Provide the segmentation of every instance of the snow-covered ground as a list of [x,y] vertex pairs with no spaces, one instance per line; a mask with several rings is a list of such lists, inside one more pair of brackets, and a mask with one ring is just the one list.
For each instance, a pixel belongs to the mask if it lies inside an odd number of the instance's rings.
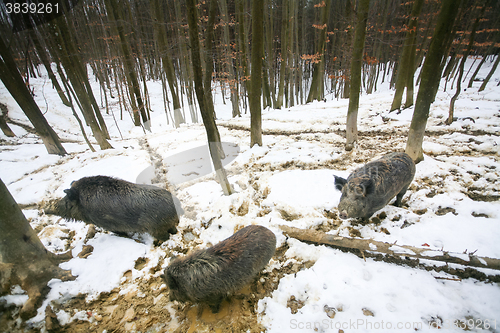
[[[454,88],[444,92],[444,80],[431,110],[424,144],[425,160],[418,164],[415,178],[400,208],[390,205],[382,209],[386,217],[367,223],[351,220],[340,221],[335,213],[341,194],[334,188],[333,175],[348,176],[355,168],[388,152],[404,150],[413,108],[393,113],[388,112],[393,96],[386,79],[375,93],[361,96],[358,120],[359,144],[351,153],[343,150],[347,100],[327,100],[280,110],[263,110],[263,147],[249,147],[249,114],[232,120],[230,102],[223,103],[220,93],[215,95],[219,129],[227,156],[224,162],[235,193],[225,197],[212,172],[203,125],[190,123],[175,129],[168,123],[164,113],[160,82],[147,83],[151,98],[152,132],[144,133],[141,128],[134,128],[128,114],[121,119],[116,100],[110,109],[116,116],[104,115],[114,149],[92,153],[86,145],[70,109],[63,106],[46,77],[30,80],[39,106],[50,124],[60,136],[69,155],[63,157],[48,155],[41,141],[21,127],[9,123],[16,137],[8,138],[0,132],[0,176],[47,248],[56,253],[72,250],[74,258],[60,266],[71,270],[77,280],[65,282],[51,280],[49,294],[35,317],[28,322],[29,327],[44,327],[46,305],[52,305],[62,325],[86,321],[98,330],[175,331],[189,318],[188,309],[165,302],[163,306],[169,314],[169,319],[142,325],[137,316],[148,316],[137,307],[119,316],[117,326],[100,327],[106,318],[120,315],[90,305],[106,292],[127,299],[127,295],[146,299],[153,293],[155,304],[168,290],[164,284],[151,284],[150,290],[140,289],[141,282],[158,280],[172,255],[182,254],[193,248],[205,248],[230,236],[239,228],[251,224],[265,225],[275,233],[281,253],[273,258],[261,278],[272,280],[272,287],[262,294],[249,313],[268,332],[355,332],[396,330],[400,332],[455,331],[466,326],[474,331],[484,329],[500,333],[500,286],[487,278],[461,278],[444,271],[412,267],[366,259],[328,247],[311,245],[285,236],[278,226],[283,225],[320,230],[334,235],[360,237],[379,241],[500,259],[500,104],[499,69],[483,92],[477,93],[481,81],[462,91],[455,105],[456,122],[449,126],[444,125]],[[179,224],[179,232],[157,248],[148,234],[125,238],[99,229],[93,238],[86,240],[88,226],[82,222],[73,222],[43,214],[42,203],[62,196],[73,180],[89,175],[108,175],[139,183],[155,183],[176,193],[186,212]],[[5,88],[0,85],[0,101],[8,106],[10,118],[25,124],[29,122]],[[13,288],[11,295],[0,298],[4,306],[23,303],[27,298],[20,288]],[[65,303],[82,294],[89,307],[68,309]],[[77,257],[85,245],[92,245],[93,252],[84,258]],[[488,60],[477,78],[484,78],[492,65]],[[499,271],[478,269],[488,276],[499,276]],[[425,262],[429,265],[443,266],[443,262]],[[99,87],[92,81],[97,95]]]

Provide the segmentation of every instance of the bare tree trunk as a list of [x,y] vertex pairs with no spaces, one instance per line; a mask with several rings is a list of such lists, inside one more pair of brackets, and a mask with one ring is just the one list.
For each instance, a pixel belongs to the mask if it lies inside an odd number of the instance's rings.
[[217,0],[211,0],[209,4],[209,9],[207,25],[205,33],[205,68],[203,84],[206,105],[207,111],[213,114],[214,120],[216,116],[214,108],[212,93],[212,79],[214,60],[213,44],[214,36],[214,28],[215,18],[217,10]]
[[[83,136],[85,141],[92,152],[95,152],[95,150],[91,143],[86,134],[85,129],[78,115],[75,110],[75,108],[72,102],[70,88],[66,78],[60,72],[61,79],[66,91],[72,111],[73,115],[76,119],[78,123]],[[60,68],[59,65],[58,68]]]
[[361,72],[364,46],[365,42],[366,29],[370,0],[360,0],[357,9],[357,21],[353,48],[351,66],[351,73],[349,99],[349,103],[346,126],[346,144],[345,149],[348,151],[352,150],[357,139],[357,117],[359,105],[359,98],[361,87]]
[[289,31],[288,27],[289,15],[289,5],[288,1],[283,1],[282,4],[283,8],[282,9],[281,32],[281,55],[279,70],[280,72],[279,77],[279,81],[277,101],[275,107],[276,109],[280,109],[283,105],[284,92],[285,84],[285,80],[288,74],[288,68],[287,64],[288,58],[288,37]]
[[[238,88],[238,83],[237,76],[235,73],[232,53],[230,45],[231,45],[229,29],[229,25],[230,19],[228,12],[226,0],[218,0],[220,11],[220,15],[222,16],[222,20],[227,23],[223,25],[223,41],[224,39],[223,48],[225,56],[224,56],[226,64],[227,72],[229,75],[229,82],[233,117],[240,115],[239,107]],[[240,24],[244,24],[243,20]]]
[[62,145],[58,136],[48,123],[33,98],[25,83],[9,50],[0,36],[0,78],[9,92],[16,101],[33,125],[44,144],[49,154],[66,155],[66,151]]
[[326,37],[328,21],[330,10],[330,6],[331,0],[326,0],[325,4],[322,8],[321,13],[321,19],[319,27],[320,31],[319,36],[319,40],[317,46],[316,53],[319,57],[319,61],[313,63],[313,76],[309,93],[307,98],[306,103],[312,102],[314,100],[320,100],[323,98],[324,72],[324,58],[326,43]]
[[382,47],[385,43],[384,40],[386,34],[383,32],[385,28],[388,18],[389,1],[384,1],[386,2],[382,2],[383,8],[382,12],[379,18],[379,23],[377,24],[379,31],[376,35],[375,40],[378,42],[373,46],[375,49],[374,56],[378,63],[371,65],[370,72],[370,79],[368,85],[366,89],[367,94],[371,94],[375,90],[376,92],[378,78],[381,71],[381,63]]
[[206,105],[206,100],[203,86],[202,69],[201,65],[198,26],[198,17],[196,5],[196,0],[186,0],[187,10],[187,16],[189,28],[189,35],[191,47],[192,64],[194,76],[195,90],[203,121],[207,134],[209,149],[216,175],[217,180],[221,186],[223,191],[227,195],[232,194],[233,190],[227,178],[226,172],[220,159],[224,157],[219,133],[215,121],[214,114]]
[[39,57],[43,64],[51,81],[59,96],[64,105],[69,106],[71,105],[68,99],[65,95],[51,68],[49,59],[48,59],[46,51],[41,45],[40,41],[35,30],[30,30],[29,33]]
[[453,121],[454,109],[455,103],[460,93],[463,74],[464,72],[465,63],[472,49],[477,28],[479,24],[480,19],[484,16],[484,11],[485,13],[486,6],[483,4],[481,11],[481,13],[477,16],[475,21],[472,27],[469,39],[469,43],[466,50],[463,55],[459,67],[459,72],[458,76],[457,81],[456,91],[450,102],[449,113],[448,119],[445,122],[445,124],[450,125]]
[[172,96],[174,117],[174,126],[178,128],[180,124],[185,122],[181,112],[181,105],[179,99],[177,81],[175,76],[175,72],[172,60],[168,53],[167,46],[167,42],[165,30],[163,26],[163,12],[160,5],[159,0],[150,0],[150,4],[155,21],[153,24],[157,37],[159,51],[162,61],[163,68],[165,72],[170,91]]
[[[489,54],[493,54],[493,50],[495,49],[494,44],[491,44],[485,52],[484,50],[484,55],[481,60],[480,62],[477,66],[473,74],[470,78],[468,85],[468,88],[471,88],[476,77],[480,69],[486,60]],[[498,40],[500,37],[500,31],[499,31],[494,35],[493,40]],[[498,50],[496,54],[499,54]]]
[[[390,110],[391,111],[401,108],[403,92],[405,88],[409,85],[408,78],[409,80],[410,71],[413,72],[413,66],[415,55],[413,51],[418,21],[418,17],[423,6],[424,0],[416,0],[413,5],[411,14],[410,15],[410,19],[401,57],[399,62],[400,64],[397,76],[396,85],[396,89],[393,101]],[[413,79],[411,83],[413,85]],[[408,108],[408,105],[404,106]]]
[[478,91],[479,92],[483,91],[485,88],[487,84],[496,70],[500,61],[500,54],[497,54],[495,62],[492,67],[490,71],[485,79],[481,85]]
[[[352,49],[351,45],[353,44],[352,28],[348,28],[347,34],[346,34],[343,45],[342,63],[343,64],[341,69],[344,75],[344,84],[342,98],[349,98],[350,90],[351,78],[350,69],[348,65],[351,61],[352,64]],[[349,27],[354,25],[354,17],[352,1],[351,0],[347,0],[345,5],[346,11],[346,20],[350,23]],[[354,4],[356,1],[354,0]]]
[[263,10],[264,0],[254,0],[252,3],[252,37],[251,60],[250,100],[249,100],[251,116],[251,139],[250,148],[256,144],[262,147],[262,132],[261,105],[262,67],[263,45]]
[[[415,66],[415,60],[416,56],[411,56],[409,60],[408,68],[409,67],[406,83],[406,93],[405,108],[408,108],[414,105],[414,74],[416,69]],[[416,54],[416,43],[417,37],[415,33],[412,37],[413,41],[412,43],[411,54],[414,55]]]
[[110,19],[116,23],[116,28],[119,36],[122,53],[124,57],[124,61],[123,62],[127,76],[130,81],[131,90],[130,95],[131,99],[135,98],[137,102],[137,109],[133,109],[134,115],[134,122],[136,126],[140,126],[140,116],[146,129],[150,131],[150,126],[149,119],[146,112],[135,68],[131,52],[129,43],[125,34],[124,28],[122,24],[122,17],[116,0],[105,0],[106,8]]
[[434,98],[434,94],[441,78],[441,61],[445,51],[442,46],[444,42],[448,39],[451,33],[458,10],[458,6],[454,0],[443,0],[437,23],[427,55],[422,69],[421,80],[414,111],[409,131],[408,139],[405,151],[415,162],[423,161],[423,155],[422,144],[431,103]]
[[265,42],[267,56],[266,63],[262,65],[264,66],[265,75],[267,74],[268,78],[265,82],[269,82],[269,93],[271,101],[271,107],[276,108],[277,103],[276,98],[275,65],[275,56],[276,52],[274,47],[273,49],[273,42],[274,22],[272,12],[273,14],[273,8],[269,5],[264,6],[264,20]]
[[[198,123],[198,117],[196,112],[195,105],[192,82],[193,74],[193,67],[188,64],[191,62],[187,49],[188,45],[188,37],[185,32],[183,25],[179,25],[177,30],[178,38],[180,45],[179,47],[180,51],[180,57],[179,61],[180,65],[180,76],[181,86],[187,97],[190,111],[191,118],[192,122]],[[183,18],[183,14],[181,10],[181,1],[174,1],[174,6],[176,18],[177,22],[185,22]],[[182,82],[184,83],[182,86]]]
[[0,296],[8,293],[13,285],[18,285],[27,292],[29,299],[20,310],[20,318],[27,319],[35,315],[37,308],[41,303],[48,291],[47,283],[54,278],[66,281],[74,279],[70,271],[59,268],[58,264],[71,258],[71,251],[62,255],[56,255],[46,250],[5,185],[0,178],[0,227],[1,231],[0,236]]
[[[93,97],[93,93],[89,89],[88,78],[81,62],[78,57],[78,53],[69,35],[69,30],[66,24],[64,17],[60,17],[48,24],[50,31],[56,42],[57,51],[60,60],[63,66],[77,96],[83,114],[88,125],[91,127],[93,134],[101,149],[113,148],[105,138],[110,136],[108,135],[103,123],[100,127],[92,105],[91,96]],[[86,80],[87,85],[84,84]]]

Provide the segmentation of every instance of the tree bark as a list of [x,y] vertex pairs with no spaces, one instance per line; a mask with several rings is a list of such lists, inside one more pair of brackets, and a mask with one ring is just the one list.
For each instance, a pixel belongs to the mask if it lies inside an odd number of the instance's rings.
[[351,66],[350,74],[351,73],[348,110],[346,126],[346,151],[352,150],[357,139],[357,117],[359,105],[359,98],[361,87],[361,73],[363,53],[366,31],[366,22],[367,22],[370,0],[360,0],[357,9],[357,21],[353,47]]
[[54,130],[50,126],[32,96],[25,83],[9,50],[0,36],[0,78],[9,92],[16,101],[33,125],[44,144],[49,154],[66,155],[66,151],[62,145],[58,136]]
[[456,91],[450,102],[449,113],[448,119],[445,122],[445,124],[449,125],[453,122],[454,110],[455,103],[461,91],[461,87],[462,79],[464,71],[465,63],[472,49],[477,28],[479,24],[480,19],[484,16],[484,11],[485,13],[486,6],[483,5],[481,12],[477,17],[472,27],[467,48],[462,57],[459,67],[459,72],[458,76],[457,81]]
[[422,69],[421,80],[414,111],[409,131],[408,139],[405,152],[417,163],[423,159],[423,155],[422,144],[431,103],[434,98],[434,94],[441,78],[441,61],[445,51],[441,45],[447,40],[451,33],[458,10],[458,6],[454,0],[443,0],[437,23],[427,55]]
[[280,71],[279,77],[278,94],[276,103],[275,108],[280,110],[283,105],[283,102],[285,86],[285,80],[288,74],[288,68],[287,64],[288,56],[288,38],[289,30],[288,26],[289,18],[289,5],[288,1],[282,1],[282,9],[281,32],[281,50],[279,58],[279,73]]
[[[228,75],[232,108],[232,116],[235,117],[240,115],[239,107],[238,86],[238,81],[237,76],[235,73],[231,48],[231,44],[229,28],[229,23],[231,20],[228,13],[227,3],[226,0],[218,0],[220,10],[220,14],[222,19],[225,23],[222,28],[223,30],[223,52]],[[210,7],[210,11],[215,10]],[[236,7],[239,4],[235,4]],[[215,13],[212,15],[215,16]],[[210,12],[209,17],[210,19]]]
[[487,76],[481,85],[478,91],[479,92],[483,91],[485,88],[487,84],[496,70],[500,61],[500,54],[497,54],[496,60]]
[[157,37],[158,46],[160,55],[170,91],[172,97],[174,117],[174,125],[177,129],[181,123],[186,123],[180,111],[181,109],[181,105],[179,99],[177,81],[175,76],[175,72],[172,60],[168,53],[167,46],[168,41],[167,40],[165,30],[163,26],[164,23],[163,18],[163,12],[160,5],[159,0],[150,0],[150,4],[154,20],[153,24]]
[[[393,101],[390,110],[391,111],[401,108],[403,94],[404,90],[409,84],[413,85],[413,81],[408,83],[410,76],[411,71],[411,78],[413,78],[413,66],[415,55],[413,51],[418,22],[418,17],[420,14],[424,1],[425,0],[416,0],[413,5],[411,13],[405,40],[401,57],[399,62],[400,64],[397,76],[396,85],[396,89]],[[409,105],[405,105],[407,108]]]
[[39,57],[43,64],[46,69],[47,73],[63,104],[67,106],[71,106],[69,100],[65,95],[51,68],[50,62],[47,56],[46,50],[42,47],[39,39],[38,38],[37,33],[31,29],[29,33]]
[[[93,108],[91,98],[93,94],[91,90],[89,91],[88,77],[78,56],[77,49],[73,43],[64,17],[59,17],[48,24],[51,33],[56,43],[57,53],[76,94],[82,113],[87,123],[90,127],[95,138],[102,150],[113,148],[106,139],[109,135],[102,121],[100,126],[96,116],[95,111]],[[86,80],[87,86],[85,85]]]
[[322,9],[321,14],[321,19],[320,24],[321,30],[319,34],[319,40],[317,45],[316,54],[319,55],[319,61],[313,63],[313,76],[309,93],[307,98],[306,103],[312,102],[314,100],[323,100],[324,90],[323,86],[324,82],[324,67],[326,44],[326,37],[328,22],[330,11],[330,6],[331,0],[326,0],[325,5]]
[[58,264],[71,258],[71,251],[61,255],[56,255],[46,250],[1,179],[0,180],[0,227],[1,231],[0,236],[0,296],[8,293],[13,285],[18,285],[27,292],[29,299],[20,310],[20,318],[27,319],[36,314],[37,308],[41,303],[48,291],[47,283],[54,278],[65,281],[74,279],[70,271],[61,269]]
[[140,126],[140,117],[146,129],[150,131],[150,126],[149,119],[146,112],[144,103],[142,98],[139,84],[130,48],[122,23],[123,18],[121,16],[116,0],[105,0],[106,8],[111,20],[115,22],[120,41],[121,48],[124,59],[123,63],[126,71],[127,77],[130,81],[131,90],[130,95],[131,99],[135,98],[137,102],[137,109],[133,109],[134,115],[134,122],[136,126]]
[[250,148],[256,144],[262,147],[262,133],[261,104],[262,68],[263,46],[263,0],[254,0],[252,3],[252,37],[251,60],[250,100],[249,101],[251,117],[251,139]]
[[206,100],[203,85],[202,70],[200,54],[200,49],[198,27],[198,17],[196,5],[196,0],[186,0],[187,12],[187,16],[189,28],[189,36],[191,47],[191,54],[194,77],[195,90],[203,121],[207,134],[209,149],[216,175],[217,180],[221,186],[224,194],[228,195],[232,194],[233,190],[227,178],[226,172],[220,159],[224,157],[220,137],[215,121],[214,114],[206,105]]
[[205,105],[208,111],[213,114],[214,120],[216,116],[214,108],[212,93],[212,78],[214,62],[214,52],[213,48],[214,32],[214,28],[215,20],[217,9],[217,0],[210,0],[208,17],[207,26],[205,32],[205,68],[204,75],[203,84],[205,99]]

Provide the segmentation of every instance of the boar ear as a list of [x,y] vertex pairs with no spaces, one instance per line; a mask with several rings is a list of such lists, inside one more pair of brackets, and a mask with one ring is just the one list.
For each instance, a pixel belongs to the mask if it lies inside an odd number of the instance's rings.
[[343,186],[347,183],[347,180],[341,177],[334,175],[335,181],[335,187],[337,190],[342,191]]
[[370,179],[363,187],[363,194],[366,198],[366,196],[371,194],[374,193],[375,187],[375,186],[372,180]]
[[167,283],[167,287],[168,285],[169,289],[179,289],[177,281],[175,277],[169,272],[165,272],[164,277],[165,275],[165,280]]
[[71,189],[66,189],[65,188],[64,193],[66,193],[66,197],[70,200],[72,200],[76,201],[78,199],[78,195],[76,191],[74,189],[70,188]]

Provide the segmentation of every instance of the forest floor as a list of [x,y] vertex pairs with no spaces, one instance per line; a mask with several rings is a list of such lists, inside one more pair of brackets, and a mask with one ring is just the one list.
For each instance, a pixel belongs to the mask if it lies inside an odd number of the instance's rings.
[[[33,320],[21,321],[17,315],[24,292],[14,289],[9,298],[0,299],[0,332],[286,332],[298,327],[305,332],[340,332],[333,323],[359,319],[420,321],[429,327],[443,327],[450,320],[482,320],[496,320],[498,328],[487,327],[492,332],[500,332],[499,272],[486,269],[469,270],[459,265],[442,266],[431,261],[412,266],[407,263],[382,263],[335,249],[303,243],[285,236],[278,227],[284,225],[316,230],[335,235],[368,239],[460,253],[499,258],[500,188],[500,88],[493,87],[482,94],[470,90],[462,94],[457,104],[457,120],[450,126],[444,125],[450,93],[441,92],[433,105],[424,144],[425,160],[417,165],[417,173],[400,207],[388,205],[368,221],[339,219],[336,208],[341,194],[334,189],[333,174],[346,176],[357,167],[391,151],[404,151],[413,107],[400,113],[387,111],[392,96],[390,92],[361,96],[358,146],[348,153],[344,150],[346,100],[313,103],[282,110],[266,110],[263,115],[263,147],[249,147],[249,117],[218,119],[218,127],[227,152],[226,169],[235,193],[227,198],[213,178],[207,152],[200,154],[198,149],[205,144],[206,137],[202,124],[186,124],[177,129],[153,127],[153,133],[143,134],[132,128],[130,138],[111,140],[115,149],[91,153],[78,136],[76,127],[63,136],[63,143],[70,154],[64,157],[47,156],[34,135],[28,132],[14,139],[2,136],[0,164],[3,179],[46,247],[57,254],[71,249],[75,258],[63,267],[79,277],[72,283],[50,282],[51,291]],[[148,235],[135,235],[131,238],[119,237],[107,231],[45,214],[43,207],[49,201],[62,196],[71,181],[92,174],[111,175],[131,181],[145,180],[175,192],[185,210],[178,227],[179,232],[157,247]],[[266,226],[276,234],[278,247],[268,266],[247,286],[223,302],[219,313],[213,314],[207,306],[171,301],[162,274],[171,257],[216,244],[244,226],[255,223]],[[317,325],[324,319],[332,320],[330,327]],[[10,123],[16,134],[23,129]],[[23,118],[14,112],[11,117]]]

